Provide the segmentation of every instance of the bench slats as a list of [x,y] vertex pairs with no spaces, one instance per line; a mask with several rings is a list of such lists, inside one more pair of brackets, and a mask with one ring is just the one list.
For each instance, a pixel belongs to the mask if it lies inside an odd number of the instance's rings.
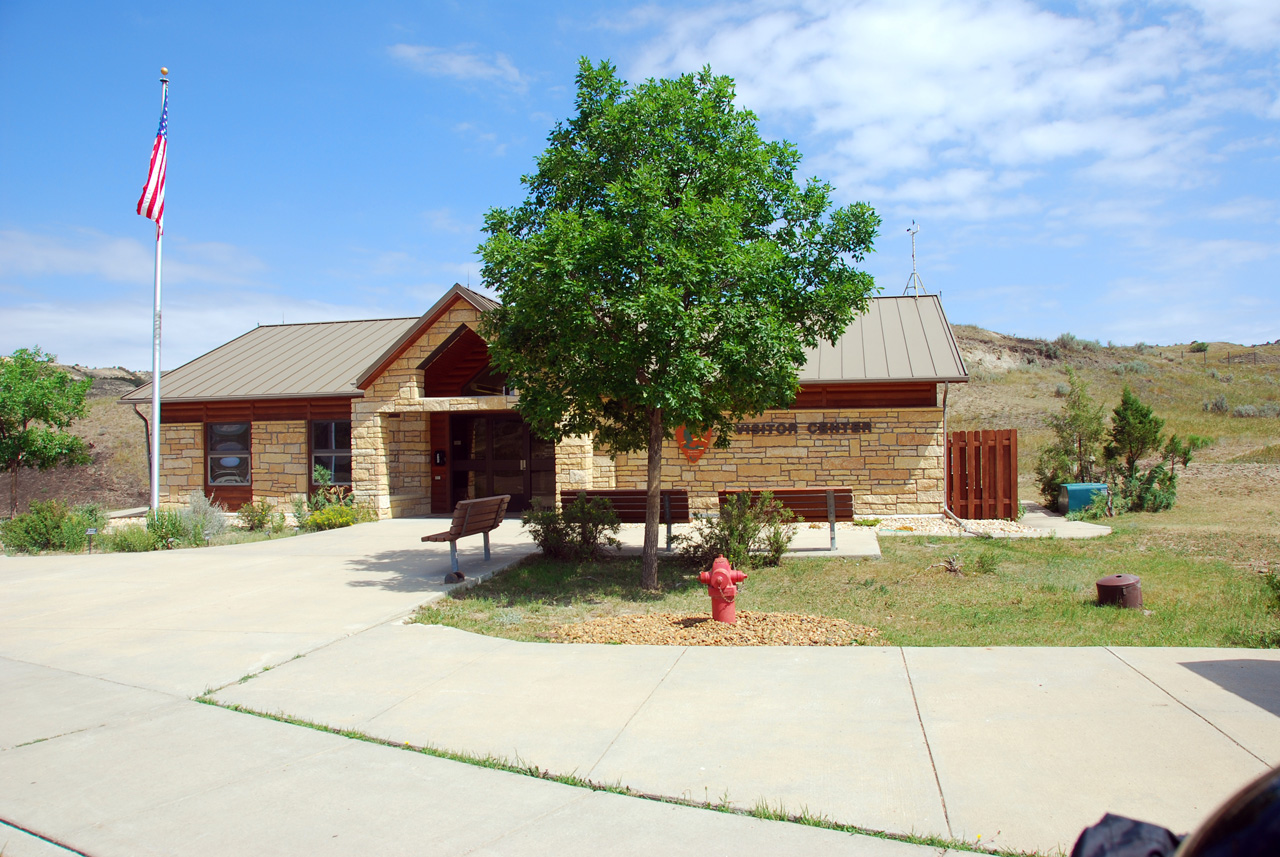
[[[561,490],[562,507],[572,504],[581,493],[589,499],[602,497],[610,501],[621,522],[626,523],[644,523],[647,510],[647,491],[643,489],[587,489],[582,490]],[[689,501],[687,489],[667,489],[661,491],[659,514],[659,523],[690,523]],[[671,521],[667,522],[666,515],[668,507],[670,511]]]
[[498,495],[491,497],[460,501],[456,506],[449,531],[422,536],[421,542],[446,542],[450,543],[451,564],[453,572],[458,573],[456,546],[457,539],[474,535],[484,535],[484,557],[487,562],[490,558],[489,532],[497,528],[503,521],[511,495]]

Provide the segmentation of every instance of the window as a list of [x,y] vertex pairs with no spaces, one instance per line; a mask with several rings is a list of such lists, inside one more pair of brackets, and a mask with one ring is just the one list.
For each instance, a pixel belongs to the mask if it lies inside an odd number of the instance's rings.
[[207,480],[210,485],[250,485],[250,442],[251,424],[246,422],[234,423],[210,423],[206,425]]
[[314,471],[317,466],[324,468],[332,474],[332,483],[336,485],[348,485],[352,484],[351,451],[351,420],[337,420],[335,421],[315,421],[311,422],[312,479],[314,485]]

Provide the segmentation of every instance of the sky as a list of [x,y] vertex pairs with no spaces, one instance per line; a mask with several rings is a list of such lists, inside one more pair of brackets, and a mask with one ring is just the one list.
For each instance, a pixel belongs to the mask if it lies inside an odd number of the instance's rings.
[[804,156],[800,172],[831,183],[836,203],[869,202],[883,220],[875,251],[864,263],[885,295],[902,294],[911,273],[910,225],[917,222],[918,271],[926,290],[940,294],[950,320],[1023,336],[1053,337],[1063,332],[1119,344],[1226,340],[1248,345],[1280,338],[1280,4],[1272,0],[1176,0],[1150,3],[1005,0],[852,0],[678,4],[445,2],[59,3],[0,0],[0,353],[37,345],[66,363],[150,369],[155,227],[135,212],[160,116],[159,67],[170,68],[169,149],[163,265],[163,368],[174,368],[262,323],[420,316],[454,282],[479,288],[483,213],[523,201],[522,184],[554,125],[572,115],[578,59],[611,60],[629,82],[710,69],[735,78],[739,105],[756,113],[763,136],[792,141]]

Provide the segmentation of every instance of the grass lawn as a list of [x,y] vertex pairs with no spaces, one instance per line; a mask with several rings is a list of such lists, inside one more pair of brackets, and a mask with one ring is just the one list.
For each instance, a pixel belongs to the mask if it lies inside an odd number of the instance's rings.
[[[741,591],[738,609],[799,612],[837,617],[879,629],[881,644],[924,646],[1049,645],[1223,646],[1280,647],[1280,600],[1250,563],[1261,553],[1280,568],[1280,542],[1273,533],[1225,532],[1179,525],[1177,512],[1160,515],[1135,515],[1117,520],[1113,536],[1092,540],[881,537],[883,559],[785,559],[780,567],[753,570]],[[642,612],[704,613],[710,608],[705,588],[697,583],[696,570],[671,559],[660,566],[660,593],[639,590],[639,559],[573,565],[532,558],[492,580],[421,609],[416,620],[520,640],[547,640],[558,625],[593,617]],[[1094,582],[1102,576],[1129,572],[1142,578],[1145,611],[1096,607]],[[933,565],[955,555],[962,560],[963,577]]]

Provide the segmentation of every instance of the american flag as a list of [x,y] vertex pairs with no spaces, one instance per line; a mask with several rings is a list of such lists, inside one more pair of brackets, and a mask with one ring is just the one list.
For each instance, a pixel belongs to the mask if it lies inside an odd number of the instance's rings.
[[163,234],[163,224],[167,139],[167,90],[165,91],[162,113],[152,153],[148,178],[137,206],[137,213],[157,223],[158,234]]

